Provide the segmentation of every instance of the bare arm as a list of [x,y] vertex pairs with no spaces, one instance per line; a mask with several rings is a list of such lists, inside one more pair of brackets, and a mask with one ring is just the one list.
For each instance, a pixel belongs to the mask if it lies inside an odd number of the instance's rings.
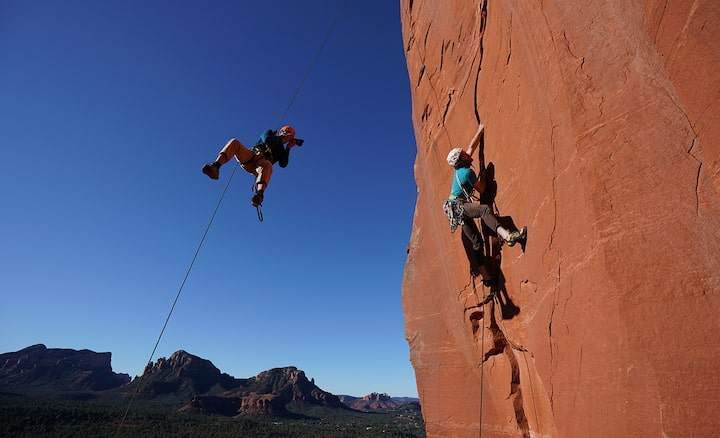
[[472,157],[475,153],[480,143],[480,140],[484,131],[484,125],[481,123],[479,126],[477,131],[471,141],[467,149],[467,153]]
[[[477,131],[470,143],[468,147],[468,153],[471,157],[475,154],[480,143],[480,141],[484,132],[484,126],[481,122]],[[478,195],[482,195],[484,191],[486,186],[484,169],[480,168],[479,176],[473,187],[478,193]]]

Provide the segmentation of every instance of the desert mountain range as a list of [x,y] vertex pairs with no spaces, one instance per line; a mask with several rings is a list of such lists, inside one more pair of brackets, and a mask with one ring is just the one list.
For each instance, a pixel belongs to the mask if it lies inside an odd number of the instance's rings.
[[396,400],[386,394],[373,393],[361,398],[349,396],[337,396],[319,388],[312,379],[308,379],[303,371],[291,366],[264,371],[251,378],[236,378],[220,371],[212,362],[181,350],[147,365],[142,375],[131,380],[130,375],[112,372],[110,352],[99,353],[88,350],[50,349],[39,343],[16,352],[0,354],[0,392],[9,393],[66,392],[100,392],[107,396],[129,397],[133,395],[145,399],[169,398],[185,403],[180,410],[184,412],[252,417],[263,416],[287,417],[292,415],[289,405],[314,406],[342,410],[391,410],[414,400],[406,398]]

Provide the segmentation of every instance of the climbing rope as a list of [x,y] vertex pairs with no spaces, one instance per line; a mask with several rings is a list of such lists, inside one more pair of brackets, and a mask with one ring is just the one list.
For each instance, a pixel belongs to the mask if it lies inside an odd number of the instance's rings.
[[334,29],[341,17],[349,1],[350,0],[345,0],[341,8],[319,47],[315,55],[307,69],[295,92],[291,98],[277,125],[277,129],[279,129],[285,117],[309,75],[313,67],[317,61],[323,49]]
[[[227,192],[233,177],[236,171],[239,166],[239,162],[236,162],[208,223],[197,247],[193,257],[177,292],[174,300],[157,339],[148,360],[148,366],[152,363],[154,357],[162,337],[165,331],[196,260]],[[345,0],[338,14],[332,24],[328,32],[325,36],[319,48],[289,102],[278,123],[278,129],[295,100],[310,73],[311,70],[317,61],[322,50],[339,20],[349,0]],[[139,377],[137,384],[122,418],[118,426],[115,437],[119,436],[121,430],[126,420],[132,406],[142,386],[143,380],[145,376],[145,372]],[[257,206],[258,218],[262,223],[263,219],[262,210],[260,204]]]
[[[207,236],[227,191],[233,176],[238,166],[235,166],[211,216],[194,254],[176,295],[148,360],[148,365],[151,364],[154,356],[171,317],[192,269],[199,254],[201,248]],[[138,381],[132,396],[130,400],[116,432],[116,437],[118,436],[131,408],[131,407],[139,392],[145,376],[145,372],[143,372]]]
[[[483,51],[482,36],[485,29],[487,17],[487,1],[483,0],[480,6],[479,13],[479,22],[478,26],[480,34],[479,53],[479,59],[475,81],[474,100],[474,112],[478,123],[482,123],[478,109],[478,94],[479,76],[481,69],[481,65],[484,49]],[[481,345],[480,376],[479,401],[479,436],[482,437],[483,397],[484,363],[485,313],[485,306],[487,298],[494,299],[494,292],[491,287],[491,291],[488,297],[484,297],[480,305],[482,314]],[[451,149],[455,147],[448,129],[445,123],[445,114],[443,114],[440,121],[444,133],[448,140]],[[429,84],[437,106],[440,107],[439,96],[438,92],[434,85],[430,75],[427,75]],[[480,177],[485,172],[484,147],[480,158]],[[468,199],[479,201],[479,196],[468,196],[464,193]],[[425,64],[426,53],[420,52],[424,68]],[[473,288],[476,290],[475,277],[472,275]],[[436,152],[438,148],[433,139],[432,141],[435,147]],[[477,219],[480,225],[479,230],[482,229],[482,223]],[[495,210],[498,211],[496,203],[494,204]],[[461,188],[463,184],[459,184]]]
[[[278,131],[301,89],[306,81],[312,69],[316,63],[322,51],[330,37],[333,31],[340,19],[349,1],[350,0],[345,0],[342,6],[325,36],[304,74],[295,91],[288,103],[277,124],[276,131]],[[258,221],[263,222],[263,215],[260,203],[257,207]]]
[[479,403],[479,437],[483,436],[482,435],[482,428],[483,406],[484,366],[484,355],[485,325],[487,316],[485,312],[485,304],[486,300],[483,296],[481,311],[483,316],[482,322],[481,335],[481,351],[480,374]]
[[[483,290],[482,302],[475,307],[480,306],[482,318],[481,322],[482,326],[481,331],[481,354],[479,367],[480,371],[479,398],[479,437],[483,436],[482,435],[483,400],[484,374],[484,359],[485,350],[484,346],[485,342],[485,327],[487,315],[486,312],[485,305],[489,302],[495,299],[495,291],[491,285],[490,288],[490,292],[486,297],[484,294],[484,286]],[[473,292],[477,301],[477,286],[475,280],[475,275],[471,276],[473,287]]]

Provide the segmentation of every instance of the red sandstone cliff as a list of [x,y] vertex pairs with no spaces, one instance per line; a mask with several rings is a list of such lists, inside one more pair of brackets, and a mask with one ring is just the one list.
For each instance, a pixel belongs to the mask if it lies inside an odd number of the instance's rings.
[[[403,285],[403,306],[408,340],[429,436],[665,437],[718,435],[720,405],[720,130],[720,4],[715,0],[611,0],[603,2],[537,1],[401,0],[402,25],[413,101],[413,117],[418,150],[415,168],[418,196]],[[485,290],[474,290],[459,233],[451,234],[440,204],[448,195],[452,172],[443,159],[452,147],[466,147],[481,118],[486,127],[484,159],[494,166],[495,201],[501,215],[530,228],[526,247],[502,247],[500,267],[505,280],[501,299],[486,304],[484,319],[476,306]]]

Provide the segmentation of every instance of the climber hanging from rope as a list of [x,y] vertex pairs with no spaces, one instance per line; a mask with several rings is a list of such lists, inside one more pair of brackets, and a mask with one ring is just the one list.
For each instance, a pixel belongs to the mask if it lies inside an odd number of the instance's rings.
[[295,146],[302,146],[304,140],[295,137],[295,130],[290,126],[285,125],[278,132],[271,130],[266,130],[253,148],[248,149],[238,140],[233,138],[223,147],[215,161],[205,164],[202,168],[202,172],[212,179],[217,180],[219,176],[219,170],[221,166],[229,161],[231,157],[235,157],[243,169],[256,176],[254,187],[254,194],[251,199],[251,204],[256,207],[260,206],[264,199],[264,193],[268,186],[273,170],[273,164],[277,162],[282,169],[288,165],[290,149]]
[[473,156],[477,150],[484,131],[484,125],[481,123],[466,151],[456,147],[450,151],[446,159],[449,165],[454,168],[451,195],[445,202],[443,208],[451,223],[451,228],[453,232],[458,225],[462,226],[464,244],[469,244],[473,249],[468,254],[470,259],[472,275],[481,277],[483,282],[487,286],[492,286],[497,282],[497,278],[489,275],[484,261],[482,236],[473,219],[479,218],[509,246],[513,246],[519,241],[526,237],[527,227],[523,226],[520,230],[510,232],[500,225],[490,206],[478,203],[473,203],[473,192],[477,191],[480,195],[485,189],[485,175],[482,171],[479,179],[471,167],[473,160]]

